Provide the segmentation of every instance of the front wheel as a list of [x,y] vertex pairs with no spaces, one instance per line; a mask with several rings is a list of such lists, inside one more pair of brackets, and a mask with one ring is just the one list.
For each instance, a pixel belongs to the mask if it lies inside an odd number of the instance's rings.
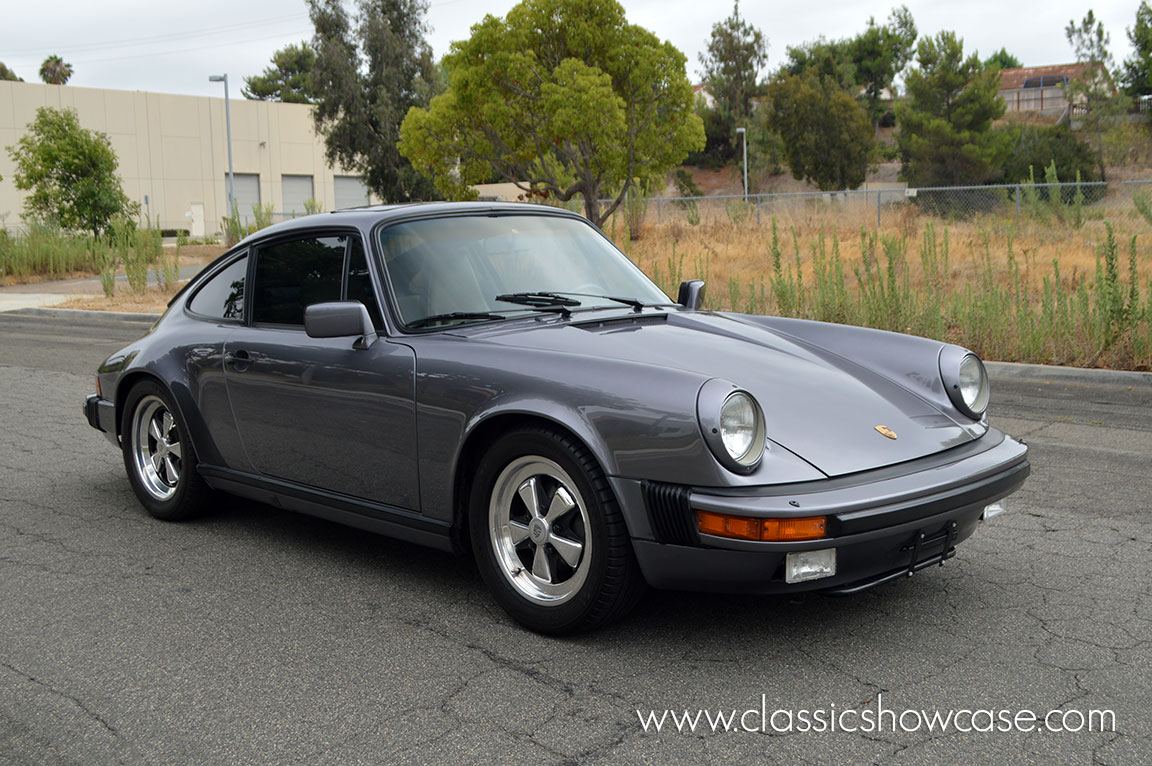
[[121,442],[125,466],[130,483],[139,500],[153,517],[171,521],[187,519],[200,513],[206,503],[209,490],[196,469],[197,460],[191,442],[183,431],[168,393],[156,383],[142,382],[133,387],[126,398],[121,426]]
[[571,437],[549,428],[519,430],[500,439],[480,463],[473,487],[470,512],[471,542],[482,574],[497,601],[517,621],[536,632],[562,634],[588,630],[625,615],[643,593],[644,583],[633,553],[624,520],[605,477],[588,451]]

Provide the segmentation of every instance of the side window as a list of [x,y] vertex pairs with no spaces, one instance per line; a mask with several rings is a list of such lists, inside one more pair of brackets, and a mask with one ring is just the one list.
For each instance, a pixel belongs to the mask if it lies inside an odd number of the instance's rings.
[[358,300],[367,307],[375,328],[379,331],[383,329],[383,324],[370,275],[363,245],[358,237],[352,237],[349,252],[349,264],[347,278],[347,287],[346,300]]
[[188,307],[192,312],[208,317],[239,320],[243,318],[245,283],[248,259],[244,256],[235,261],[214,276],[198,289],[189,302]]
[[252,322],[303,326],[304,308],[315,303],[340,300],[348,235],[312,237],[277,243],[257,250],[252,299]]

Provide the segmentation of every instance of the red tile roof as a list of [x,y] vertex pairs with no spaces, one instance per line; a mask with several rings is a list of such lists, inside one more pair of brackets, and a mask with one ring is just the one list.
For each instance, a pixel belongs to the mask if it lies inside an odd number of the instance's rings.
[[1026,80],[1043,76],[1053,76],[1066,75],[1070,80],[1078,77],[1088,65],[1085,61],[1080,63],[1063,64],[1033,67],[1011,68],[1001,70],[1001,90],[1009,90],[1022,88]]

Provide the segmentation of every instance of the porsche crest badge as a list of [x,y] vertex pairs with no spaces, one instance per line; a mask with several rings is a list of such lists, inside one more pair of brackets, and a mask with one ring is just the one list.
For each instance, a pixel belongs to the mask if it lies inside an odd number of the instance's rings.
[[895,441],[898,437],[895,431],[884,425],[877,425],[874,429],[884,436]]

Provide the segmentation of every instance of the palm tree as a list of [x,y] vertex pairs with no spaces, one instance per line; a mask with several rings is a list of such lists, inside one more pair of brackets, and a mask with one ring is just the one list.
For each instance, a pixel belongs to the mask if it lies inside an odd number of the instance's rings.
[[39,74],[44,83],[50,84],[63,85],[69,80],[73,73],[73,69],[71,64],[64,62],[60,56],[56,55],[51,55],[45,59],[40,68]]

